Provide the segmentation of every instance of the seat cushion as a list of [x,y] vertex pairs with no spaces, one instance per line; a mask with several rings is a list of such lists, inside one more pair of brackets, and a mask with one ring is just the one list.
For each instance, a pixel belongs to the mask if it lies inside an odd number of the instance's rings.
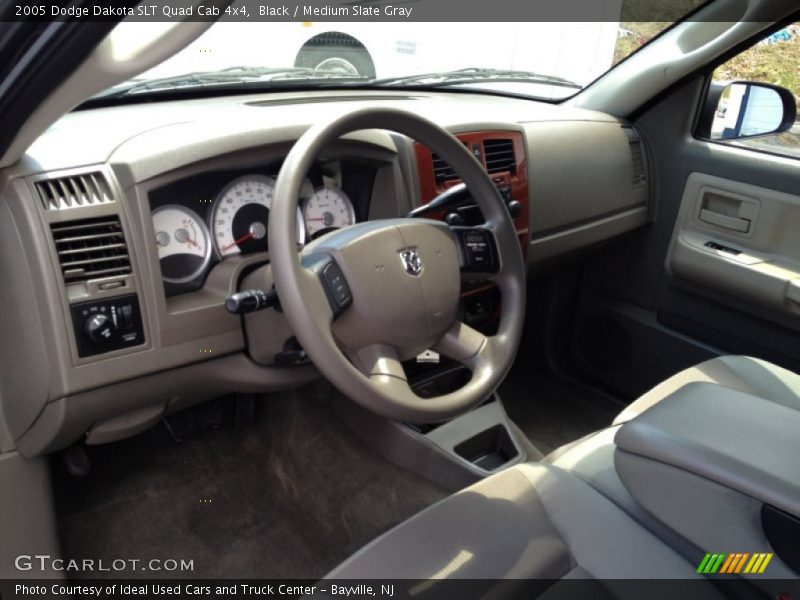
[[326,579],[394,579],[433,580],[449,578],[468,579],[514,580],[532,595],[541,592],[555,580],[565,578],[628,579],[652,578],[667,579],[699,579],[695,567],[586,483],[553,465],[527,463],[510,468],[484,480],[434,505],[391,530],[358,552],[328,575]]
[[620,413],[614,421],[614,425],[626,422],[662,400],[685,385],[697,382],[709,382],[754,395],[800,410],[800,376],[766,361],[746,356],[722,356],[704,362],[684,370],[666,380],[636,400]]

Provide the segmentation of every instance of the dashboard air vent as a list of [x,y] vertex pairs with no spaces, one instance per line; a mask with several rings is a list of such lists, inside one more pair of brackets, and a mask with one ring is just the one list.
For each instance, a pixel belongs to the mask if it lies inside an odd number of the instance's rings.
[[630,126],[623,129],[628,138],[632,164],[632,187],[635,189],[645,186],[647,182],[647,170],[642,142],[636,132]]
[[514,152],[513,140],[509,139],[487,139],[483,141],[486,168],[488,173],[494,173],[510,171],[516,166],[516,160]]
[[458,179],[457,175],[450,165],[438,156],[436,154],[432,154],[433,167],[436,184],[438,185],[444,182]]
[[131,265],[123,230],[118,215],[51,224],[51,229],[64,280],[67,284],[105,277],[130,273]]
[[632,160],[633,175],[632,176],[632,184],[635,189],[646,184],[646,174],[643,150],[641,141],[637,139],[637,140],[629,142]]
[[43,206],[45,210],[60,210],[92,205],[108,204],[115,201],[103,172],[90,172],[36,182],[35,186]]

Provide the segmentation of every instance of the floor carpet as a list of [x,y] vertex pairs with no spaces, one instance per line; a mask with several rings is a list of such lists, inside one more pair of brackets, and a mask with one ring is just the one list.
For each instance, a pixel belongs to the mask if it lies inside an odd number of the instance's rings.
[[545,455],[562,445],[578,439],[592,432],[608,426],[625,405],[614,403],[607,397],[590,389],[543,372],[530,369],[523,360],[518,360],[498,392],[508,415],[529,438],[536,447]]
[[[132,439],[88,449],[93,468],[85,478],[69,477],[58,462],[54,469],[59,528],[64,556],[82,558],[193,559],[194,572],[172,575],[211,578],[319,578],[371,539],[446,495],[434,485],[384,460],[360,441],[329,409],[330,386],[318,384],[300,390],[268,396],[258,403],[258,417],[252,425],[240,430],[229,426],[184,437],[178,444],[162,424]],[[149,576],[133,571],[110,574],[119,577]]]

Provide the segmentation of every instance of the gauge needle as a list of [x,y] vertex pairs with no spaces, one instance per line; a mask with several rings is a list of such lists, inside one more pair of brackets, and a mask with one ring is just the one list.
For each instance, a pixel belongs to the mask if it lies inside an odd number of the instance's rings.
[[222,248],[222,253],[233,247],[250,239],[254,236],[254,232],[249,232],[238,239]]
[[324,218],[307,218],[304,220],[309,221],[324,221]]
[[199,247],[198,243],[194,240],[192,239],[187,239],[187,242],[190,244],[194,245],[195,247]]

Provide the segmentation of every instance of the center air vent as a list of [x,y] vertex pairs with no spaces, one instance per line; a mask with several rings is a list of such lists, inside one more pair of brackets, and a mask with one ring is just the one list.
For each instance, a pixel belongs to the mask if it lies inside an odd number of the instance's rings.
[[436,184],[438,185],[444,182],[458,179],[458,176],[450,165],[437,155],[434,153],[432,156],[433,168]]
[[488,173],[494,173],[511,171],[516,165],[516,161],[514,151],[513,140],[509,139],[487,139],[483,141],[486,168]]
[[112,216],[72,221],[65,223],[52,224],[51,229],[58,257],[65,283],[69,284],[94,279],[131,273],[131,265],[123,230],[118,216]]
[[49,210],[60,210],[85,206],[107,204],[115,201],[104,174],[100,172],[90,172],[36,182],[35,186],[44,209]]

